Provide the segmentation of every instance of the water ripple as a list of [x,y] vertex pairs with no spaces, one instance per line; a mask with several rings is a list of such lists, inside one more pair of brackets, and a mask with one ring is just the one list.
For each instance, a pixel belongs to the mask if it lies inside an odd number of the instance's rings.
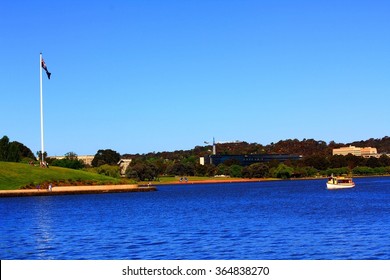
[[0,200],[0,210],[2,214],[0,253],[0,259],[390,259],[390,240],[387,235],[390,230],[390,177],[357,179],[357,187],[353,190],[330,192],[325,189],[322,181],[314,180],[235,184],[200,185],[187,187],[167,186],[152,194],[140,193],[48,197],[10,198]]

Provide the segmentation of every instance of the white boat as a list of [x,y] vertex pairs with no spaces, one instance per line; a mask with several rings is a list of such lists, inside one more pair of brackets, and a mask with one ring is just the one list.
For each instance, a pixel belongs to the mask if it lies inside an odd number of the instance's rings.
[[345,177],[333,176],[333,173],[332,176],[328,178],[327,185],[327,189],[344,189],[351,188],[355,187],[355,183],[353,181],[351,177]]

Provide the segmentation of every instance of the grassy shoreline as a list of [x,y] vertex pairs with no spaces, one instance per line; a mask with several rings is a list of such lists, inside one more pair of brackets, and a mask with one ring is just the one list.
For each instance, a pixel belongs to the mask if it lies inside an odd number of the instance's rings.
[[79,185],[83,184],[92,185],[104,185],[109,184],[113,185],[121,183],[122,180],[98,174],[83,171],[57,167],[43,168],[36,166],[23,163],[4,162],[0,162],[0,190],[12,190],[26,188],[35,188],[39,184],[43,189],[50,183],[58,186],[65,185]]
[[[276,178],[250,178],[216,177],[207,177],[189,176],[185,177],[175,176],[162,176],[156,181],[145,181],[136,183],[127,179],[120,179],[89,172],[64,168],[58,167],[42,168],[22,163],[0,162],[0,190],[36,189],[38,183],[44,190],[50,183],[56,186],[79,186],[88,185],[92,186],[97,185],[114,185],[137,184],[140,186],[146,186],[151,185],[155,186],[172,185],[211,184],[220,183],[261,182],[283,180]],[[327,177],[306,177],[304,178],[292,178],[286,180],[314,180],[312,179],[323,180]],[[387,175],[372,175],[368,176],[354,176],[354,178],[359,177],[382,177]]]

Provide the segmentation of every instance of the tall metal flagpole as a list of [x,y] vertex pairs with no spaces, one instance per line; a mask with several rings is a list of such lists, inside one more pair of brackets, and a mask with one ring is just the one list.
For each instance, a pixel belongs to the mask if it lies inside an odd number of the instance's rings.
[[40,61],[39,65],[40,71],[40,113],[41,131],[41,161],[43,164],[44,160],[44,138],[43,119],[43,103],[42,84],[42,53],[40,53]]

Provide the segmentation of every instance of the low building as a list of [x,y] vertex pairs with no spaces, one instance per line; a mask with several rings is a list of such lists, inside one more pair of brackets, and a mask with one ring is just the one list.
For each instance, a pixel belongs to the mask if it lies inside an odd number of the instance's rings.
[[355,156],[361,156],[361,148],[353,146],[348,146],[350,147],[344,147],[333,149],[332,154],[335,155],[341,155],[345,156],[346,155],[351,154]]
[[377,149],[375,148],[369,147],[365,147],[367,148],[361,148],[361,156],[368,158],[369,157],[378,157],[379,159],[380,155],[380,154],[377,153]]
[[[94,155],[80,155],[82,156],[77,156],[77,157],[78,160],[82,160],[83,161],[85,165],[92,165],[92,162],[94,158]],[[65,158],[65,156],[50,156],[47,158],[54,159],[60,160]]]
[[88,165],[92,165],[92,162],[95,156],[93,155],[85,155],[83,156],[78,156],[78,159],[83,161],[84,163],[84,164]]
[[380,157],[380,154],[377,153],[377,149],[376,148],[368,147],[361,148],[361,147],[350,146],[348,147],[343,147],[335,149],[333,149],[332,154],[335,155],[341,155],[345,156],[349,154],[356,156],[361,156],[366,158],[371,157]]

